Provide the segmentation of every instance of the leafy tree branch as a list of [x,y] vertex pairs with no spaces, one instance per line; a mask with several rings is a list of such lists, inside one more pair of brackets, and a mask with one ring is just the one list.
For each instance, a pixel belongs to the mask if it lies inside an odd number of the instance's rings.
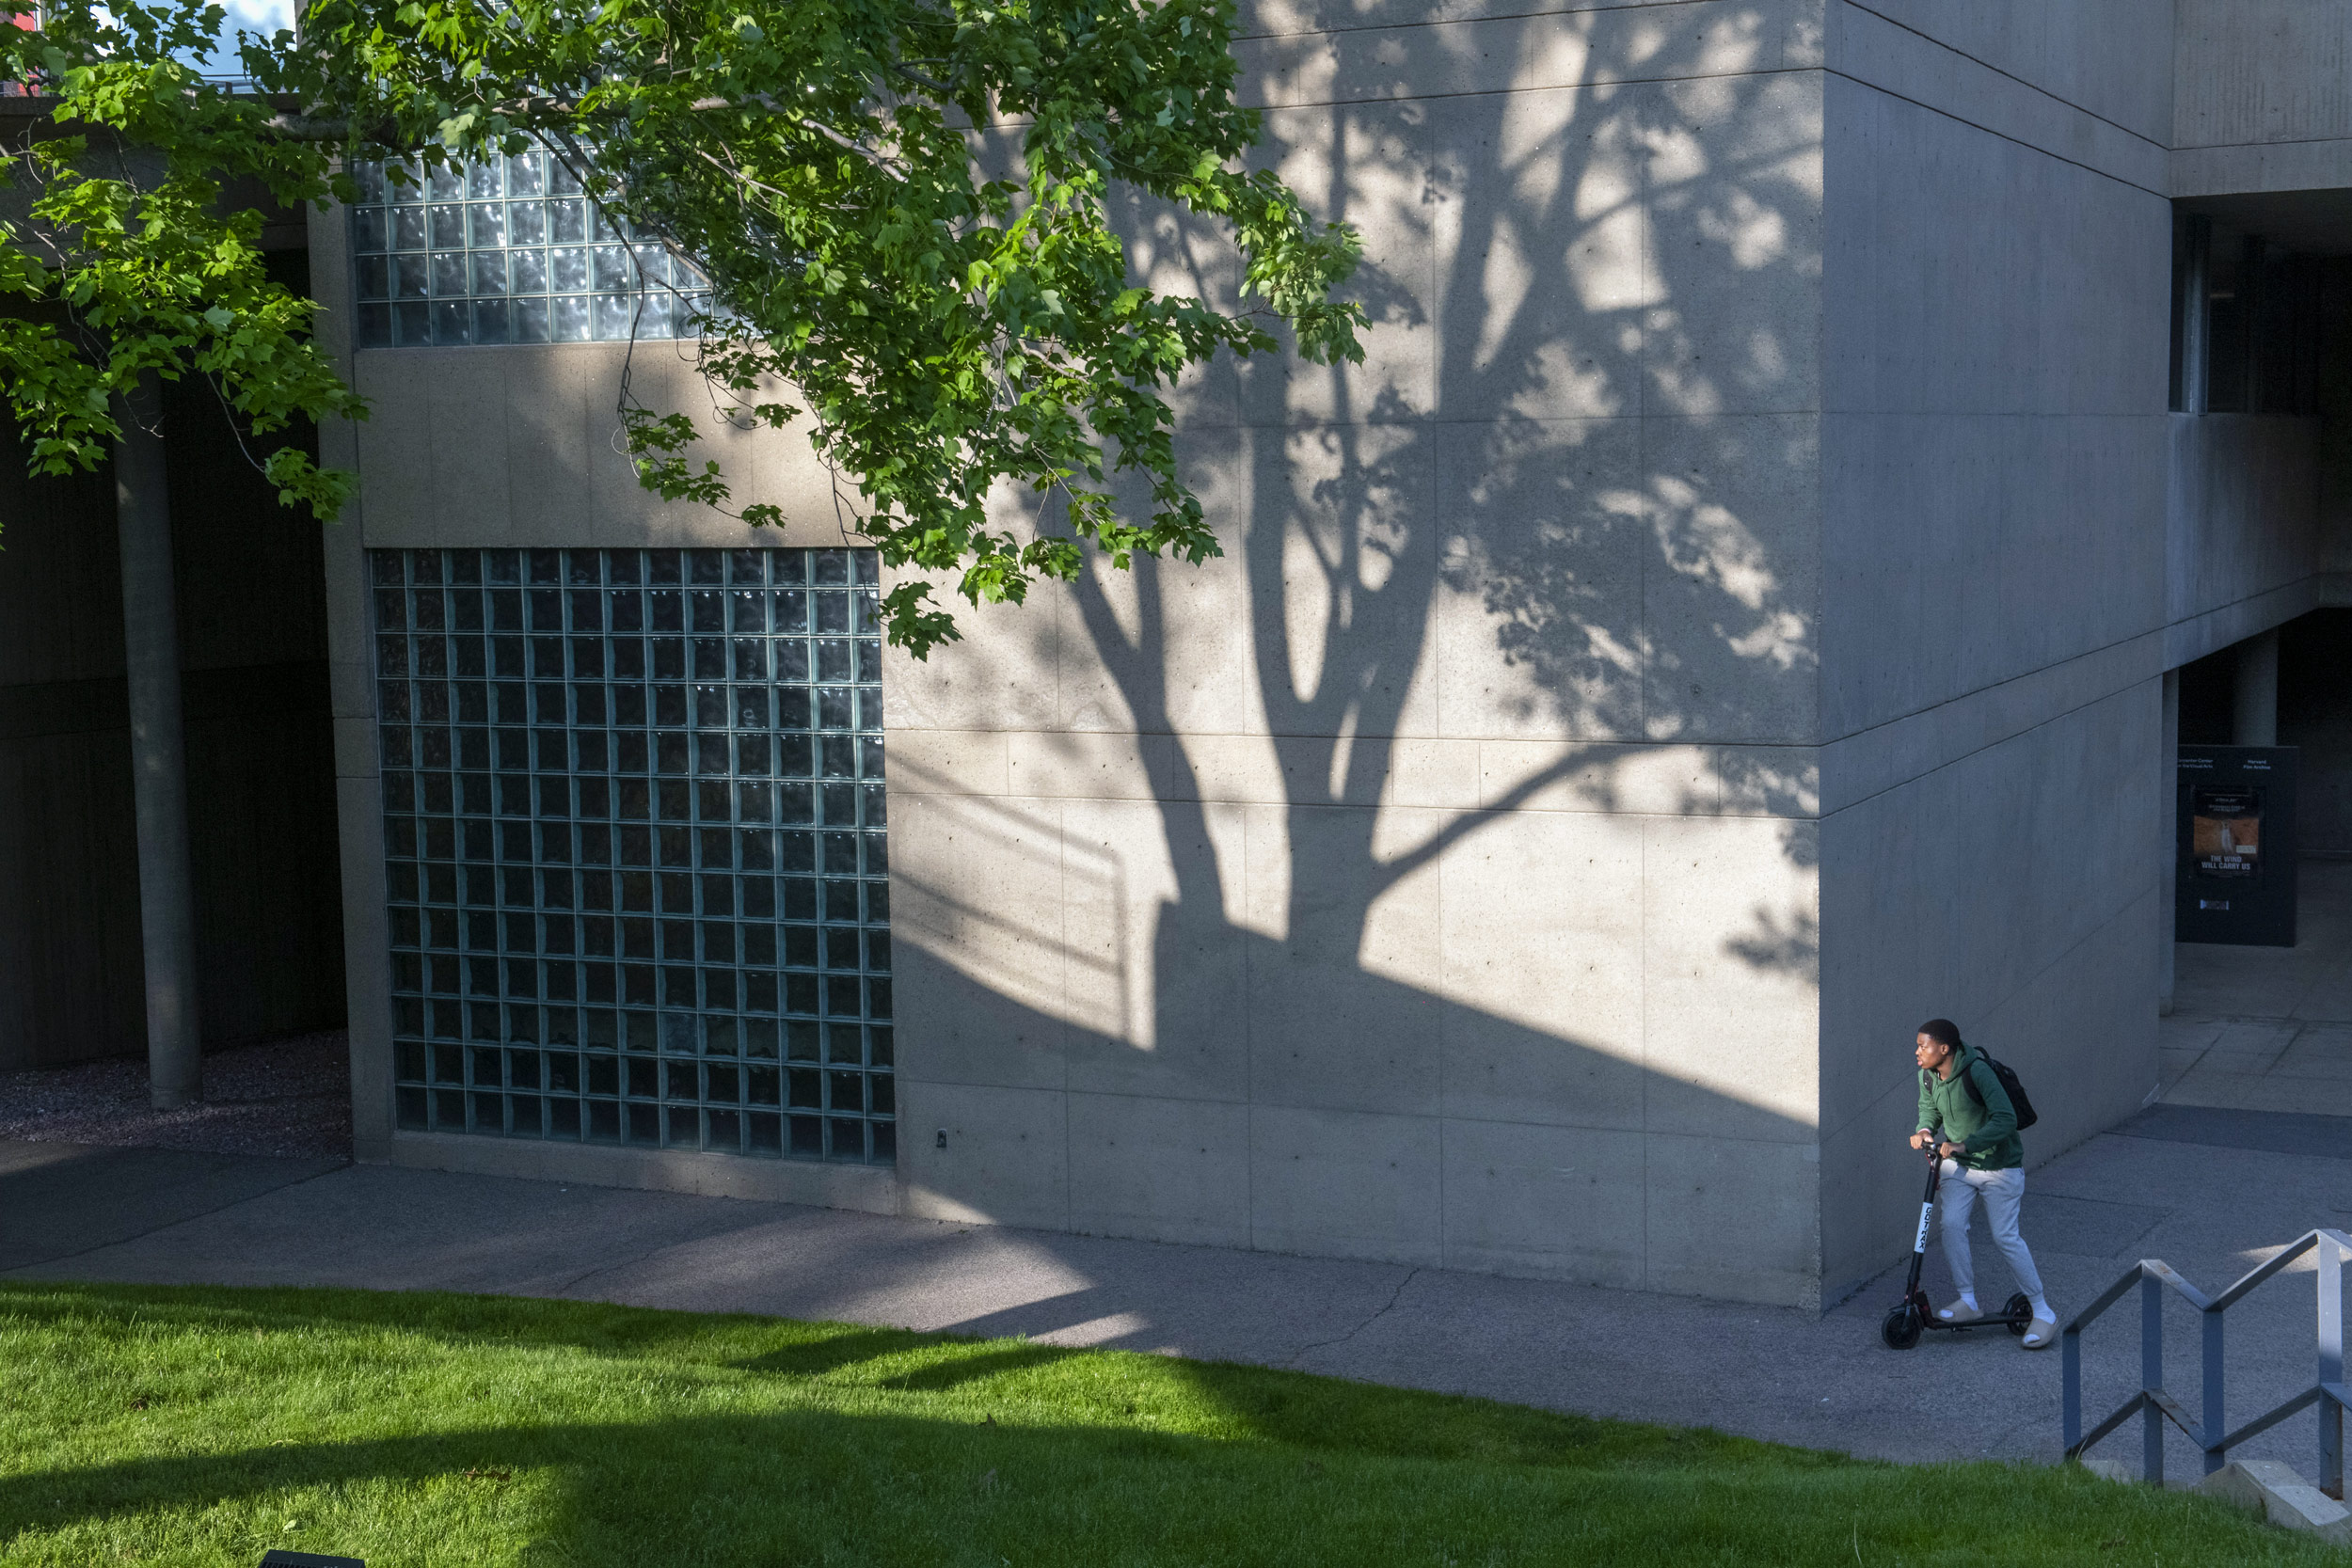
[[[266,340],[227,356],[202,335],[203,309],[161,312],[167,348],[220,378],[253,418],[358,409],[300,344],[308,307],[269,297],[249,266],[251,217],[202,218],[224,173],[260,177],[281,200],[317,199],[333,187],[326,159],[389,159],[392,178],[537,142],[565,161],[602,211],[687,259],[711,284],[696,353],[729,420],[758,428],[803,427],[818,456],[854,490],[855,529],[902,575],[883,605],[889,637],[919,655],[958,633],[928,579],[947,577],[969,603],[1021,602],[1037,578],[1074,578],[1093,553],[1122,568],[1139,555],[1200,561],[1221,551],[1177,467],[1168,389],[1215,355],[1272,352],[1279,332],[1310,361],[1359,360],[1359,309],[1330,297],[1357,262],[1353,231],[1315,221],[1278,178],[1243,167],[1261,121],[1235,103],[1231,0],[313,0],[300,34],[246,41],[241,55],[260,94],[220,93],[169,64],[219,24],[217,12],[181,1],[115,13],[72,10],[6,60],[56,85],[63,115],[103,116],[130,145],[161,147],[174,174],[159,185],[102,191],[44,219],[83,247],[72,261],[8,274],[62,300],[101,252],[86,235],[146,235],[179,298],[227,313],[215,335]],[[1236,253],[1239,309],[1137,285],[1109,207],[1121,185],[1220,229]],[[783,519],[778,499],[737,496],[689,418],[623,396],[621,418],[642,483],[667,498],[729,509],[755,527]],[[25,323],[8,362],[57,383],[17,411],[50,441],[47,461],[90,462],[118,355],[42,347],[40,323]],[[1057,499],[1055,525],[1023,538],[989,504],[1009,488]],[[310,473],[303,496],[331,512],[338,477]],[[1123,514],[1113,494],[1131,474],[1149,500]],[[75,164],[40,150],[53,187]],[[173,362],[150,333],[133,355]]]
[[[177,0],[108,11],[59,7],[38,32],[0,27],[0,79],[38,86],[56,104],[48,128],[6,150],[10,203],[0,211],[0,371],[9,410],[27,436],[35,473],[93,469],[107,454],[141,377],[208,379],[243,429],[268,435],[302,419],[363,418],[366,410],[310,340],[314,305],[268,277],[259,244],[262,214],[223,198],[230,182],[256,182],[281,205],[326,198],[331,189],[328,149],[275,135],[271,104],[203,80],[184,61],[218,34],[220,8]],[[280,446],[262,466],[283,500],[331,519],[349,494],[351,475],[320,467],[298,446]]]

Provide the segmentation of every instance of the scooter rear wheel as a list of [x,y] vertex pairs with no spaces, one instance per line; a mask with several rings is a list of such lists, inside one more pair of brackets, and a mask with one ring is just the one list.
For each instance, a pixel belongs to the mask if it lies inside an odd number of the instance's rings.
[[1889,1310],[1881,1323],[1882,1341],[1890,1349],[1907,1350],[1915,1346],[1920,1338],[1922,1326],[1915,1308],[1912,1303],[1907,1301]]
[[2022,1291],[2012,1295],[2004,1305],[2003,1313],[2008,1320],[2007,1328],[2012,1336],[2022,1338],[2030,1327],[2032,1314],[2030,1298]]

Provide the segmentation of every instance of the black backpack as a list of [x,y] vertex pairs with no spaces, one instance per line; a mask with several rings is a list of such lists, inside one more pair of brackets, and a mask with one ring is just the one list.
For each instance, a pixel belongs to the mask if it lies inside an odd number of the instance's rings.
[[[2038,1117],[2016,1072],[2010,1068],[1979,1050],[1978,1057],[1995,1076],[2010,1100],[2016,1117],[2016,1128],[2022,1131],[2034,1125]],[[1961,1075],[1970,1097],[1981,1110],[1985,1104],[1984,1097],[1974,1081],[1973,1074],[1964,1070]]]

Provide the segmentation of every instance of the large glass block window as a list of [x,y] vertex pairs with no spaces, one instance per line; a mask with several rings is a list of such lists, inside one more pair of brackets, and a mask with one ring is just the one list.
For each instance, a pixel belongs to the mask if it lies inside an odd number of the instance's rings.
[[624,233],[603,218],[562,163],[536,149],[516,156],[492,156],[423,173],[421,183],[394,183],[375,163],[353,168],[360,198],[350,213],[359,347],[373,347],[663,339],[691,336],[693,312],[708,307],[707,281],[660,245]]
[[876,557],[865,549],[372,551],[391,950],[397,1125],[415,1130],[885,1164],[895,1159],[892,997]]

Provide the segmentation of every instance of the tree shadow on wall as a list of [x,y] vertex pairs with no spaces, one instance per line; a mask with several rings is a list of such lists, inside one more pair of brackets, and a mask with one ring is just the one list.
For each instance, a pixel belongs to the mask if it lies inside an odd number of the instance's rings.
[[[918,848],[900,858],[894,917],[909,1048],[901,1068],[901,1161],[915,1212],[1088,1233],[1415,1262],[1638,1289],[1804,1304],[1813,1296],[1811,970],[1797,929],[1737,963],[1757,1003],[1779,999],[1797,1022],[1788,1076],[1760,1073],[1774,1030],[1751,1020],[1735,1053],[1721,1039],[1722,1015],[1703,1014],[1704,1054],[1678,1068],[1639,1037],[1645,993],[1668,988],[1656,971],[1708,971],[1724,963],[1722,925],[1669,920],[1628,937],[1597,920],[1589,938],[1605,955],[1578,950],[1576,930],[1495,930],[1492,911],[1440,910],[1434,868],[1384,894],[1375,909],[1363,884],[1253,891],[1297,925],[1273,935],[1221,908],[1166,896],[1167,886],[1215,885],[1259,824],[1280,845],[1290,807],[1223,802],[1042,800],[946,795],[954,781],[899,758],[895,787],[917,794],[925,832],[963,839],[989,884],[959,895],[926,876]],[[1205,825],[1157,869],[1123,828],[1190,812]],[[1490,985],[1462,951],[1533,953],[1556,937],[1551,965]],[[1029,890],[1060,889],[1062,928],[1046,930]],[[1490,863],[1503,881],[1556,875],[1506,853]],[[1557,990],[1588,1013],[1534,1018]],[[1084,1315],[1115,1314],[1136,1305],[1112,1291]],[[1734,1053],[1749,1065],[1740,1074],[1704,1071]],[[1321,875],[1310,844],[1292,874]],[[1298,814],[1321,824],[1354,807]],[[1500,835],[1455,851],[1456,867]],[[1549,924],[1503,912],[1502,926]],[[1789,1199],[1757,1208],[1759,1189]]]
[[[1756,12],[1674,36],[1633,12],[1601,11],[1399,32],[1374,28],[1245,44],[1245,88],[1271,99],[1264,162],[1365,237],[1366,364],[1320,369],[1285,357],[1216,366],[1181,388],[1182,451],[1230,559],[1086,577],[1050,630],[1023,628],[1058,689],[1011,699],[1055,715],[1041,743],[1085,766],[1088,730],[1136,736],[1165,863],[1121,851],[1129,813],[1103,803],[961,800],[948,810],[1012,860],[1049,845],[1120,866],[1118,888],[1066,897],[1064,993],[947,975],[961,938],[909,928],[939,985],[909,990],[925,1044],[910,1076],[1238,1101],[1301,1117],[1283,1135],[1341,1164],[1384,1136],[1333,1116],[1444,1116],[1619,1132],[1810,1141],[1814,1089],[1813,787],[1786,751],[1816,741],[1820,78],[1777,72],[1785,24]],[[1132,216],[1138,266],[1157,286],[1234,303],[1203,236],[1140,206]],[[1432,83],[1511,59],[1526,90],[1437,92]],[[1358,99],[1289,107],[1328,53]],[[1329,1235],[1272,1221],[1260,1192],[1254,1240],[1329,1251]],[[1724,1011],[1745,1003],[1787,1019],[1743,1018],[1745,1067],[1722,1062]],[[1105,1002],[1091,970],[1151,977]],[[1014,1063],[978,1036],[1020,1033]],[[1394,82],[1375,62],[1401,40]],[[1779,1082],[1709,1089],[1757,1071]],[[1531,1172],[1558,1151],[1526,1147]]]
[[[1368,238],[1359,293],[1373,318],[1366,366],[1322,369],[1286,358],[1220,366],[1185,391],[1186,450],[1242,581],[1246,638],[1216,673],[1246,681],[1278,749],[1295,866],[1285,929],[1332,919],[1338,888],[1356,914],[1460,840],[1518,806],[1806,815],[1807,784],[1766,756],[1716,754],[1708,766],[1741,787],[1735,802],[1706,776],[1644,787],[1615,743],[1760,746],[1814,743],[1819,86],[1771,72],[1783,24],[1752,13],[1672,43],[1618,12],[1414,32],[1411,47],[1582,59],[1582,86],[1270,111],[1268,162]],[[1232,642],[1227,601],[1170,588],[1176,572],[1145,563],[1129,581],[1096,572],[1074,589],[1077,629],[1144,735],[1210,731],[1170,673],[1203,668],[1199,641]],[[1534,742],[1522,767],[1483,759],[1477,814],[1393,846],[1370,810],[1311,825],[1308,813],[1401,804],[1399,736]],[[1169,217],[1138,215],[1140,262],[1163,284],[1230,298],[1232,282],[1188,262],[1205,251]],[[1175,745],[1148,757],[1173,844],[1198,835],[1196,748]],[[1259,87],[1278,95],[1296,65],[1280,39],[1259,44]],[[1375,57],[1367,31],[1338,35],[1344,71]],[[1179,903],[1219,908],[1227,890],[1207,880],[1182,887]],[[1758,936],[1786,953],[1784,929]]]

